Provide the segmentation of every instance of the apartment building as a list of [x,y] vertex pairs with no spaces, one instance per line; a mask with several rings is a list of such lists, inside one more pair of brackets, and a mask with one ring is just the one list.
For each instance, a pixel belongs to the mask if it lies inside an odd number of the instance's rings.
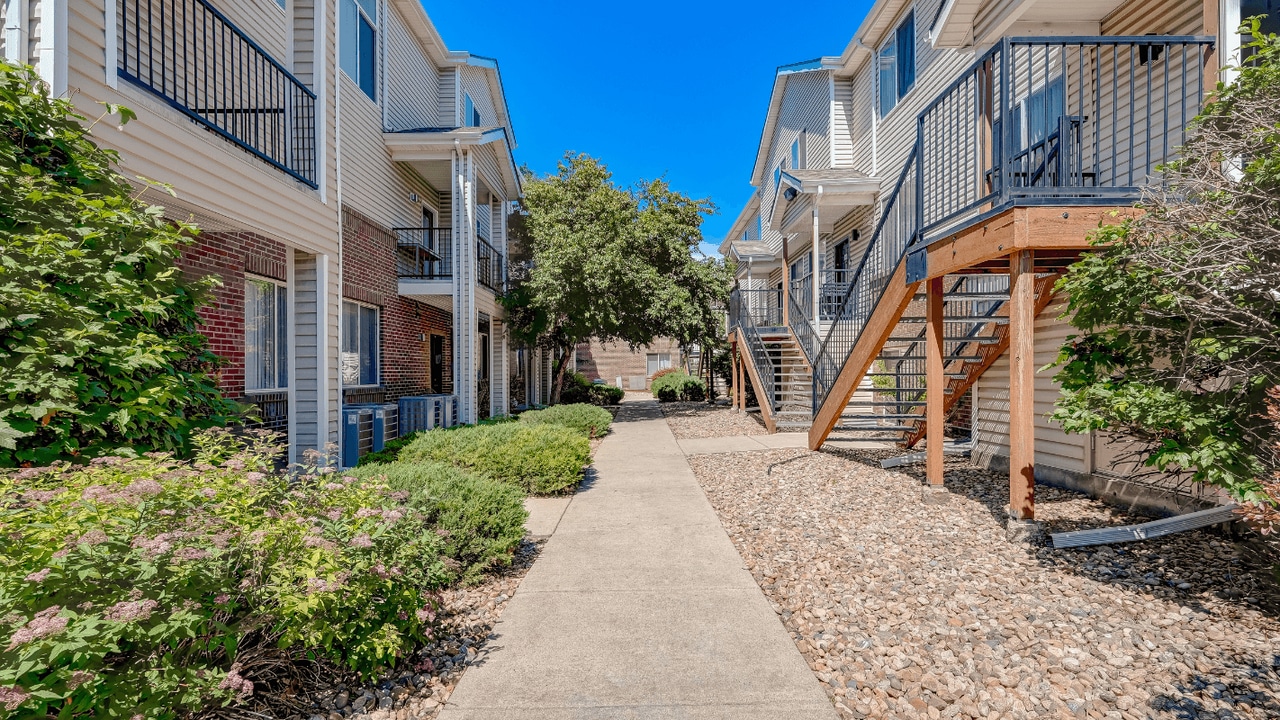
[[[778,68],[752,175],[755,191],[720,250],[738,260],[738,280],[731,304],[731,337],[741,374],[752,384],[770,429],[808,429],[811,446],[871,439],[912,446],[927,438],[942,438],[947,415],[960,404],[972,415],[975,459],[1010,473],[1010,516],[1015,522],[1034,519],[1034,482],[1050,481],[1104,494],[1141,494],[1177,504],[1171,488],[1130,487],[1107,438],[1066,434],[1047,418],[1059,391],[1046,370],[1070,329],[1058,317],[1064,299],[1053,294],[1053,282],[1087,247],[1088,232],[1127,213],[1160,163],[1174,157],[1189,122],[1218,78],[1221,61],[1239,52],[1238,19],[1268,11],[1259,0],[1114,0],[1066,5],[1041,0],[879,0],[840,54]],[[927,442],[929,482],[941,485],[943,443]]]
[[595,339],[576,345],[573,368],[592,382],[600,381],[624,389],[643,392],[649,389],[653,375],[661,370],[675,368],[689,370],[689,358],[677,342],[669,338],[656,338],[651,344],[633,349],[625,343],[605,343]]
[[[177,220],[193,220],[202,230],[181,261],[192,275],[214,275],[223,283],[201,315],[213,349],[227,361],[219,379],[225,394],[255,405],[263,424],[288,434],[291,461],[329,444],[356,440],[355,454],[376,447],[397,431],[505,414],[509,409],[506,335],[498,302],[505,283],[506,214],[520,192],[514,138],[497,61],[448,48],[417,0],[91,0],[5,0],[0,54],[36,67],[55,93],[69,95],[85,117],[97,118],[104,102],[126,105],[138,114],[126,127],[96,133],[98,142],[119,151],[123,173],[167,184],[174,195],[148,188],[144,196]],[[344,446],[343,461],[355,460]]]

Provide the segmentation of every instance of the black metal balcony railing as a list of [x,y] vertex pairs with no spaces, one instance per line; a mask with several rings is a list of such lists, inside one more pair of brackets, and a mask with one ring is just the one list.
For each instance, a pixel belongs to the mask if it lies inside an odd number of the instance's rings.
[[117,37],[117,75],[147,89],[196,122],[307,185],[318,188],[316,133],[316,95],[206,0],[118,0]]
[[448,279],[452,278],[452,236],[450,228],[396,228],[397,254],[398,276],[403,279],[431,280]]
[[794,337],[808,360],[812,360],[817,351],[818,337],[813,317],[812,303],[814,288],[813,276],[811,272],[789,283],[789,300],[788,321]]
[[505,263],[503,255],[486,241],[482,239],[477,241],[476,258],[476,277],[479,284],[497,293],[503,292],[505,285]]
[[854,270],[846,268],[824,270],[821,275],[822,279],[820,286],[819,307],[821,321],[829,321],[836,315],[853,279]]
[[986,210],[998,210],[1015,203],[1046,205],[1097,198],[1104,204],[1126,204],[1140,199],[1142,188],[1185,140],[1185,126],[1197,113],[1204,97],[1203,54],[1212,47],[1213,38],[1189,36],[1006,38],[983,55],[919,114],[917,134],[920,165],[917,172],[918,220],[923,241],[945,231],[949,225]]

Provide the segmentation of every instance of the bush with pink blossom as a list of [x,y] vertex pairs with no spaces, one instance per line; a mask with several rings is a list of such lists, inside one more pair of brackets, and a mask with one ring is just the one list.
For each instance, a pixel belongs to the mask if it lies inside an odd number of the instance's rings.
[[188,464],[159,453],[136,459],[98,458],[88,465],[25,469],[0,478],[0,717],[167,717],[238,702],[279,675],[282,664],[314,658],[365,674],[392,663],[432,636],[437,608],[436,592],[455,577],[441,554],[445,541],[405,492],[392,491],[380,478],[361,479],[313,470],[286,475],[274,472],[274,446],[263,436],[240,448],[224,431],[205,440],[197,460]]

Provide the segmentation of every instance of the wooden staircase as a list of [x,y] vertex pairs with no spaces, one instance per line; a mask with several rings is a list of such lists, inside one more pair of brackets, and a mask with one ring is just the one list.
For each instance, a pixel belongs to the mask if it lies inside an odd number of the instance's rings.
[[805,355],[788,328],[784,327],[739,328],[737,341],[750,351],[742,353],[743,361],[759,402],[763,420],[770,432],[792,432],[809,431],[812,419],[812,374]]

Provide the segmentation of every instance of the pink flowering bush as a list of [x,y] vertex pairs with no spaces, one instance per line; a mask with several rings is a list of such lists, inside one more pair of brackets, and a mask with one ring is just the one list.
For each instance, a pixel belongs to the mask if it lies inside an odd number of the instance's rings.
[[282,663],[305,657],[323,659],[365,673],[391,663],[431,636],[436,610],[435,592],[453,577],[440,554],[445,541],[405,492],[392,491],[379,479],[304,472],[291,478],[273,471],[275,456],[267,437],[240,448],[223,431],[198,442],[202,450],[195,463],[182,463],[160,453],[137,459],[99,458],[89,465],[26,469],[0,478],[0,717],[171,717],[189,711],[232,704],[248,695]]

